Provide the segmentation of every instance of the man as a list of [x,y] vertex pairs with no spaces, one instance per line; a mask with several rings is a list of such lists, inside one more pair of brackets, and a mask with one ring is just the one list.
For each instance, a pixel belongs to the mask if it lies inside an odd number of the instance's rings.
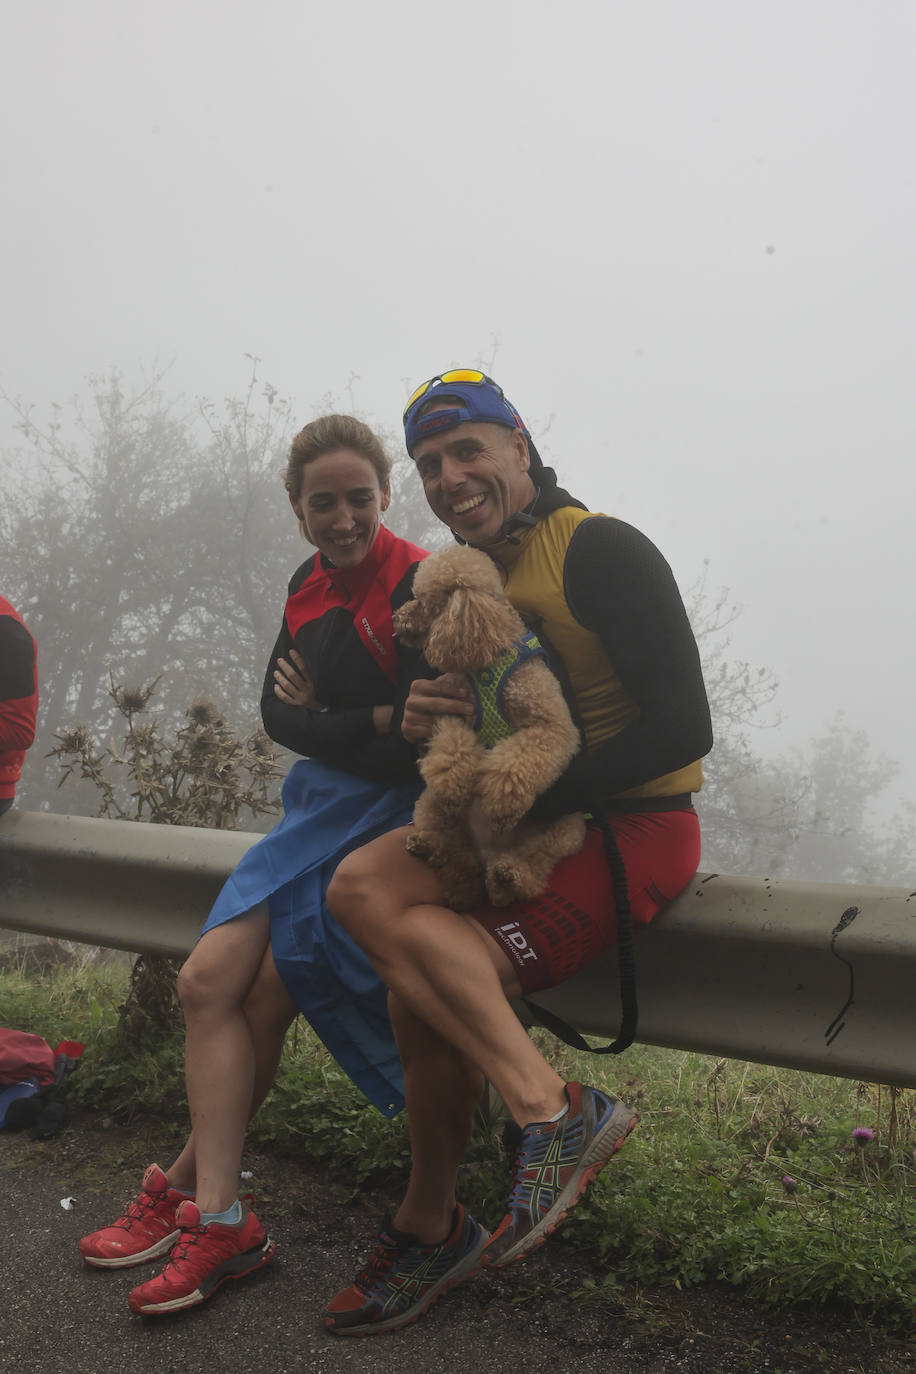
[[[593,818],[583,850],[557,867],[544,894],[535,900],[461,917],[442,906],[435,872],[406,852],[403,831],[393,832],[345,859],[328,890],[331,910],[369,956],[390,991],[389,1004],[404,1070],[413,1166],[406,1196],[391,1220],[386,1220],[366,1269],[326,1307],[324,1324],[341,1335],[393,1330],[417,1318],[440,1294],[485,1266],[500,1267],[528,1254],[553,1231],[636,1125],[636,1115],[624,1103],[590,1086],[564,1082],[534,1047],[508,1000],[563,982],[616,940],[616,910],[646,924],[689,882],[699,863],[699,830],[690,795],[703,783],[700,761],[712,745],[710,719],[696,645],[670,569],[652,543],[624,522],[591,513],[557,485],[554,472],[543,465],[525,424],[494,381],[474,369],[445,372],[416,390],[404,413],[406,445],[417,467],[429,505],[457,538],[482,549],[503,569],[508,595],[547,649],[582,733],[583,750],[533,809],[544,818],[583,809]],[[507,1211],[490,1237],[455,1199],[456,1180],[485,1078],[496,1088],[521,1131]],[[441,714],[472,714],[469,691],[451,678],[414,682],[404,709],[402,731],[409,740],[423,743]]]
[[38,698],[36,668],[36,644],[24,623],[11,604],[0,595],[0,817],[12,806],[26,751],[34,740]]

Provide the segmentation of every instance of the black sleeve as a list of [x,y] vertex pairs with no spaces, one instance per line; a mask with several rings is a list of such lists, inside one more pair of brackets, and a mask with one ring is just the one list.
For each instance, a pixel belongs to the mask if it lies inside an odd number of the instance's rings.
[[31,696],[35,690],[35,643],[31,634],[20,621],[9,615],[0,615],[0,700],[20,700]]
[[[411,680],[422,673],[422,660],[417,652],[398,646],[398,677],[391,726],[387,734],[379,734],[374,730],[371,706],[315,711],[280,701],[274,693],[274,673],[280,656],[289,661],[293,643],[284,617],[266,672],[262,689],[261,714],[265,730],[276,743],[306,757],[316,757],[326,763],[370,780],[392,784],[417,781],[417,747],[404,739],[400,731],[400,722]],[[410,568],[392,595],[392,610],[410,598],[414,567]],[[290,582],[290,593],[294,590],[301,575],[301,569]]]
[[332,709],[319,712],[281,701],[274,694],[274,673],[280,656],[288,660],[292,642],[285,619],[266,670],[261,699],[261,715],[265,730],[271,739],[282,746],[306,757],[315,757],[330,765],[374,781],[395,783],[417,781],[416,747],[408,743],[394,726],[388,734],[378,734],[373,727],[371,707]]
[[614,737],[577,756],[559,780],[539,798],[531,814],[544,820],[606,801],[619,793],[676,770],[706,755],[712,746],[712,727],[697,645],[671,569],[656,547],[635,528],[617,519],[597,515],[581,523],[570,542],[565,565],[564,590],[572,615],[598,636],[619,679],[639,709],[639,714]]

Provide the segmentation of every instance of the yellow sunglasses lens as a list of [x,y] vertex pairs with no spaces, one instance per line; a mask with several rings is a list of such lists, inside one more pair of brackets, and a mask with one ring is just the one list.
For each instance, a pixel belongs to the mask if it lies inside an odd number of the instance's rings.
[[480,383],[486,380],[485,374],[478,370],[465,370],[452,370],[442,374],[439,380],[443,383],[465,382]]
[[404,408],[405,415],[418,400],[434,385],[438,383],[455,383],[459,382],[480,383],[488,380],[485,374],[478,370],[466,369],[456,369],[447,372],[429,380],[418,387],[409,399]]

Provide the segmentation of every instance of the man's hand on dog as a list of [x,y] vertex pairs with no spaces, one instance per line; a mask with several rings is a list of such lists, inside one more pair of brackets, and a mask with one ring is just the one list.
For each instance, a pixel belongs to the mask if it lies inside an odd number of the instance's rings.
[[420,743],[430,739],[437,719],[448,714],[470,719],[475,715],[472,694],[462,674],[444,674],[433,680],[418,679],[413,682],[406,700],[402,720],[402,733],[410,743]]

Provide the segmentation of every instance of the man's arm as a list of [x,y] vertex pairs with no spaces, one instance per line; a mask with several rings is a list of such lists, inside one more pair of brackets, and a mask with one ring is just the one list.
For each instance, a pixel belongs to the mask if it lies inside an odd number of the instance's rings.
[[537,800],[532,815],[545,819],[583,808],[585,798],[595,804],[681,768],[707,754],[712,746],[712,727],[697,645],[670,567],[650,540],[625,522],[597,515],[581,523],[570,542],[565,569],[565,594],[574,617],[598,636],[619,679],[638,708],[638,715],[613,737],[576,757],[562,777]]

